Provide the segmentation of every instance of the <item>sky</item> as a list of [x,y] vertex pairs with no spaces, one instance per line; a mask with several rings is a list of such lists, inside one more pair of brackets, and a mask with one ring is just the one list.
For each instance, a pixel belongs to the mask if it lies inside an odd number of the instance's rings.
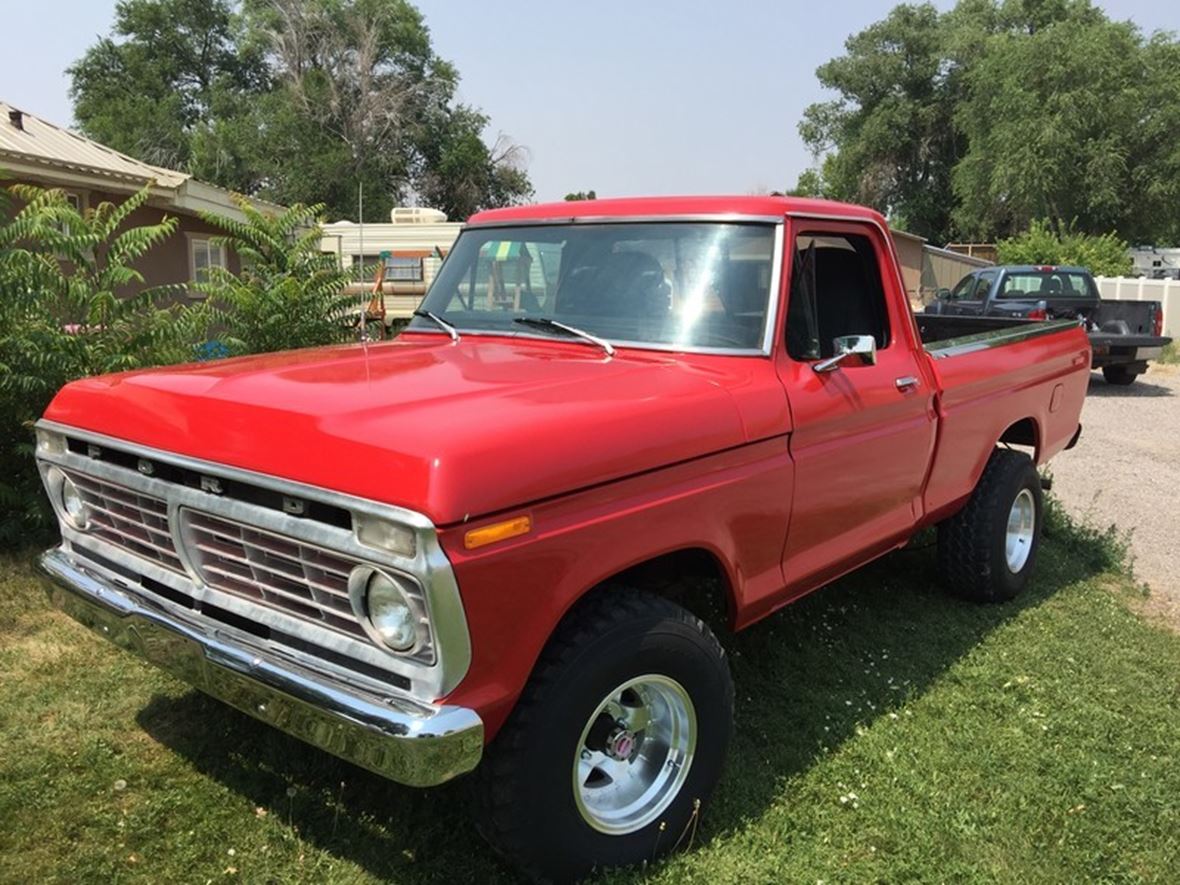
[[[528,149],[528,169],[539,200],[561,199],[567,192],[594,189],[600,197],[676,193],[741,193],[790,188],[812,160],[796,129],[805,106],[828,97],[815,79],[815,67],[842,52],[845,38],[887,14],[892,0],[827,0],[805,4],[789,0],[457,0],[417,0],[439,55],[455,64],[461,76],[459,98],[489,114],[488,142],[503,134]],[[116,0],[0,0],[6,40],[0,59],[0,99],[53,122],[69,126],[72,117],[65,69],[110,28]],[[1180,3],[1175,0],[1108,0],[1100,3],[1111,18],[1136,22],[1145,32],[1180,29]],[[954,5],[950,0],[935,0],[940,9]]]

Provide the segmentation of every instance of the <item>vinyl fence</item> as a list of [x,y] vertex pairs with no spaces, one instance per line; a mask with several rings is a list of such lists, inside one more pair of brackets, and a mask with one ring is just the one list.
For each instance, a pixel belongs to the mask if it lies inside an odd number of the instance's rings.
[[1096,277],[1101,297],[1116,300],[1159,301],[1163,305],[1164,317],[1163,325],[1165,334],[1175,336],[1180,335],[1180,280],[1168,279],[1151,279],[1132,277]]

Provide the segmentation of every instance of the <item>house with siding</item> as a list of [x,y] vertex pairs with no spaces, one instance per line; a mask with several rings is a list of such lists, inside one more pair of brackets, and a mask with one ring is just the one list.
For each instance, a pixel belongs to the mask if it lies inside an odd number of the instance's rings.
[[176,234],[144,255],[136,266],[145,278],[144,286],[181,283],[201,283],[212,266],[226,267],[235,273],[239,268],[237,257],[211,241],[218,231],[200,219],[199,212],[208,211],[242,220],[242,212],[233,204],[229,191],[194,179],[191,175],[144,163],[0,100],[0,185],[23,183],[63,190],[71,203],[83,211],[104,202],[118,202],[150,184],[150,199],[127,220],[130,226],[156,224],[165,216],[177,218]]

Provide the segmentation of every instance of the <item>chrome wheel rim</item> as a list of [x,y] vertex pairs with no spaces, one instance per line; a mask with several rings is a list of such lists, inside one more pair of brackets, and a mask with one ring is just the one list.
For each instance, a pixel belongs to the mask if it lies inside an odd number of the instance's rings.
[[583,729],[573,760],[573,789],[578,810],[585,821],[597,831],[619,836],[642,829],[661,815],[681,791],[692,764],[697,737],[697,721],[694,707],[688,694],[678,682],[666,676],[652,674],[634,678],[618,686],[599,703]]
[[1031,551],[1035,528],[1035,502],[1031,491],[1027,488],[1021,490],[1014,500],[1009,514],[1005,538],[1005,552],[1008,568],[1014,574],[1020,572],[1027,562]]

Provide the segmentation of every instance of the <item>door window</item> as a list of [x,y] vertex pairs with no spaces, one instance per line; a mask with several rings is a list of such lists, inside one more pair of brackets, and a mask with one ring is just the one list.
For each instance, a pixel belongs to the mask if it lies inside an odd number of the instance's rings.
[[856,234],[833,234],[805,233],[796,238],[787,321],[787,347],[789,355],[796,360],[813,360],[834,356],[834,338],[852,335],[868,335],[874,338],[879,350],[889,345],[889,325],[883,286],[875,250],[868,236]]
[[959,281],[951,291],[947,300],[962,300],[971,298],[976,289],[977,281],[977,277],[972,274],[968,274]]
[[985,300],[992,285],[995,277],[994,272],[985,272],[978,275],[977,280],[977,284],[971,296],[972,300]]

